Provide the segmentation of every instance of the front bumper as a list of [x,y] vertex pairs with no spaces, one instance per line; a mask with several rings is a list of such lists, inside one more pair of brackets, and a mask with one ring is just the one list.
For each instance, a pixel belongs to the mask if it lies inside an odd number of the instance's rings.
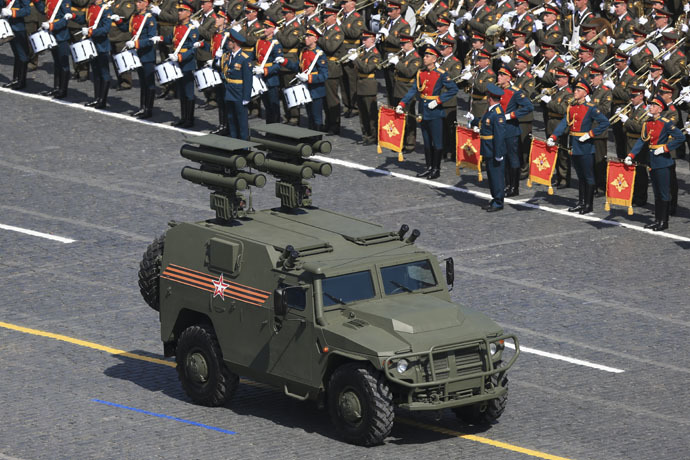
[[[383,373],[389,381],[401,387],[399,406],[411,410],[436,410],[473,404],[503,396],[507,391],[503,377],[519,356],[520,350],[517,336],[510,334],[506,334],[495,338],[487,338],[456,344],[433,347],[427,351],[398,354],[387,358],[383,362]],[[515,354],[504,364],[501,360],[504,340],[511,340],[515,347]],[[410,364],[407,371],[400,374],[396,369],[398,362],[405,358]],[[489,349],[493,342],[499,351],[491,357]],[[494,367],[500,361],[500,367]]]

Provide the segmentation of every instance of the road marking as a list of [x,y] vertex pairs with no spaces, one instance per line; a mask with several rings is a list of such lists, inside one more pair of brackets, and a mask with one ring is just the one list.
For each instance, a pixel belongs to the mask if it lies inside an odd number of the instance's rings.
[[[623,373],[625,370],[602,365],[579,359],[553,353],[543,351],[527,347],[520,345],[520,353],[529,353],[537,355],[578,365],[613,373]],[[507,342],[504,344],[506,348],[515,349],[513,344]]]
[[76,240],[68,238],[36,231],[8,225],[0,224],[0,229],[12,231],[24,234],[64,243],[72,243],[76,241]]
[[227,434],[236,434],[235,432],[221,428],[207,425],[192,421],[171,416],[164,414],[152,412],[145,410],[131,407],[115,403],[94,398],[90,401],[110,406],[128,410],[165,419],[176,421],[196,426],[215,431],[218,431]]
[[[417,183],[435,188],[468,194],[483,199],[492,199],[490,194],[441,183],[400,173],[380,169],[349,161],[314,154],[311,159],[327,162],[349,168],[378,174]],[[570,213],[565,209],[559,209],[528,202],[523,199],[515,199],[505,198],[504,203],[552,213],[567,217],[624,228],[645,233],[649,235],[681,241],[690,242],[690,238],[666,232],[658,232],[625,222],[619,222],[588,215],[582,215],[575,213]],[[0,87],[0,92],[31,98],[61,105],[126,121],[196,136],[206,135],[207,133],[178,128],[160,123],[137,119],[128,115],[87,107],[82,105],[35,94],[12,90]]]
[[[50,338],[110,353],[116,355],[172,367],[176,367],[176,363],[171,361],[136,354],[91,342],[78,339],[63,335],[25,327],[4,322],[0,322],[0,327],[33,335]],[[409,425],[414,425],[428,430],[459,437],[469,440],[516,452],[519,452],[529,456],[550,460],[569,460],[564,458],[506,443],[479,436],[465,434],[434,425],[430,425],[417,422],[403,418],[395,418],[398,420]],[[116,404],[94,399],[93,401],[99,402],[152,415],[161,416],[179,421],[184,421],[171,417],[153,413]],[[274,391],[274,388],[258,384]],[[253,382],[248,382],[242,379],[242,383],[255,383]],[[215,429],[205,425],[204,427]],[[188,423],[196,424],[193,421]]]

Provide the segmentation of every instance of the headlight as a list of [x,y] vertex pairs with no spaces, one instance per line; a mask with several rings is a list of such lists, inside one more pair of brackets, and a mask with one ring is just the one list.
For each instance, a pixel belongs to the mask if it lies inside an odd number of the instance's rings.
[[497,352],[497,347],[495,343],[490,343],[490,354],[493,355]]
[[397,364],[397,369],[398,373],[402,374],[403,373],[407,370],[409,364],[407,360],[403,359],[401,359]]

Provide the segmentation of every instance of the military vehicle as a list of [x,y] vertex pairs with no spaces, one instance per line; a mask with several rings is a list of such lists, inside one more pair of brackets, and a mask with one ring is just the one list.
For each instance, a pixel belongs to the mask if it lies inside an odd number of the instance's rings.
[[[338,433],[348,442],[367,446],[381,443],[392,429],[395,407],[417,411],[452,409],[463,422],[482,425],[495,422],[505,410],[508,388],[506,373],[519,355],[518,341],[482,313],[452,303],[448,291],[453,282],[452,258],[441,268],[436,257],[414,245],[419,232],[404,225],[397,231],[387,231],[377,224],[311,206],[311,189],[304,179],[318,173],[330,175],[329,164],[309,159],[314,150],[330,151],[318,132],[269,124],[267,136],[246,142],[211,135],[189,139],[181,154],[203,165],[198,169],[184,167],[182,176],[212,189],[211,206],[216,212],[215,219],[190,223],[170,222],[168,231],[149,246],[140,265],[139,286],[146,303],[159,312],[165,357],[176,356],[178,378],[186,394],[198,405],[217,406],[228,403],[237,389],[240,376],[270,385],[299,400],[314,400],[326,406]],[[252,184],[261,188],[266,182],[264,175],[241,170],[247,165],[275,176],[280,207],[254,212],[239,192]],[[514,345],[508,352],[505,340]]]

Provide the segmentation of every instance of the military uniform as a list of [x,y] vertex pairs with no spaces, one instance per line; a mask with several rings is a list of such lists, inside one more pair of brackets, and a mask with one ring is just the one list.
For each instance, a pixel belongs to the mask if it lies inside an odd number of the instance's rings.
[[279,70],[280,66],[275,63],[276,58],[283,57],[282,47],[277,39],[273,38],[271,40],[261,39],[256,41],[254,54],[255,58],[254,65],[259,66],[263,65],[263,74],[259,75],[265,82],[267,90],[261,96],[264,105],[265,113],[265,119],[267,124],[276,123],[280,123],[281,119],[280,114],[280,81]]
[[[608,131],[605,131],[593,137],[595,146],[594,165],[595,183],[599,191],[604,192],[606,188],[607,149]],[[592,87],[593,91],[590,96],[592,104],[596,106],[602,114],[607,117],[611,114],[612,92],[608,87],[602,85],[598,87]],[[609,125],[607,118],[607,129]]]
[[[173,35],[173,30],[178,21],[177,6],[177,0],[163,0],[159,7],[161,10],[157,17],[158,33],[164,37]],[[167,44],[162,40],[157,46],[161,60],[165,60],[169,54],[173,53],[174,49],[171,44]],[[173,81],[165,85],[165,90],[161,96],[165,96],[171,99],[177,98],[176,83]]]
[[488,110],[487,88],[488,84],[496,82],[496,75],[489,65],[485,68],[480,70],[476,77],[471,82],[472,86],[471,93],[471,113],[475,118],[479,118]]
[[[545,130],[547,138],[551,136],[566,114],[567,110],[573,99],[573,93],[572,89],[569,85],[565,85],[557,90],[545,107],[548,114],[548,119]],[[571,159],[567,149],[568,142],[568,138],[567,134],[562,134],[557,141],[559,147],[557,155],[556,174],[556,179],[558,183],[568,186],[570,182],[571,172]]]
[[344,40],[344,36],[339,26],[335,24],[325,29],[323,36],[318,41],[319,47],[324,50],[328,61],[328,79],[326,83],[325,129],[332,134],[339,134],[341,122],[340,118],[341,110],[340,96],[338,92],[340,81],[343,75],[342,66],[338,61],[343,55],[342,45]]
[[557,42],[562,43],[563,37],[563,31],[561,27],[558,23],[559,22],[555,22],[550,25],[543,28],[537,31],[534,38],[537,45],[540,46],[545,42],[549,42],[553,41]]
[[[390,54],[400,52],[400,34],[405,34],[409,35],[411,33],[409,23],[401,17],[399,17],[394,20],[389,20],[385,23],[385,27],[390,31],[381,44],[381,48],[384,59]],[[394,83],[393,76],[394,70],[389,67],[384,69],[383,68],[384,79],[386,86],[387,96],[389,105],[394,105],[393,96]]]
[[617,17],[615,23],[613,24],[614,32],[614,38],[615,40],[614,47],[617,48],[626,40],[633,36],[633,31],[635,23],[633,17],[627,10],[624,15]]
[[[442,104],[445,114],[443,122],[443,147],[444,153],[447,159],[454,159],[456,152],[456,138],[457,106],[457,97],[453,97]],[[460,75],[462,67],[461,62],[452,54],[446,58],[442,57],[439,68],[444,71],[447,76],[450,80],[454,80]]]
[[64,18],[66,14],[71,14],[71,4],[69,0],[65,0],[58,6],[58,0],[48,0],[45,4],[45,8],[44,12],[48,22],[52,16],[55,9],[58,8],[55,18],[49,25],[48,29],[55,38],[58,45],[50,49],[54,62],[54,89],[46,94],[61,99],[66,97],[70,73],[70,67],[69,60],[70,56],[69,41],[70,36],[67,27],[68,20]]
[[521,16],[517,15],[511,19],[512,31],[518,31],[523,32],[526,36],[526,43],[529,42],[532,37],[534,25],[534,18],[531,14],[526,12]]
[[225,9],[227,13],[229,18],[233,20],[237,20],[243,16],[246,1],[242,0],[229,0],[231,1],[226,1],[225,5]]
[[306,110],[310,129],[323,130],[323,99],[326,94],[325,83],[328,78],[328,69],[327,60],[322,50],[316,47],[312,50],[305,47],[299,54],[299,62],[287,61],[287,65],[296,71],[302,73],[306,72],[310,68],[313,61],[317,60],[305,84],[309,91],[313,102],[306,104]]
[[[134,41],[134,47],[140,60],[142,65],[137,70],[140,87],[140,109],[133,115],[139,118],[150,118],[152,115],[152,111],[155,95],[155,71],[156,57],[154,44],[151,39],[155,36],[158,36],[156,21],[154,16],[147,13],[143,14],[136,13],[131,16],[128,28],[130,39]],[[133,40],[138,32],[139,33],[138,40]]]
[[[635,73],[628,67],[620,71],[616,69],[611,78],[616,85],[612,90],[612,97],[611,114],[617,113],[615,111],[629,103],[630,97],[629,87],[634,81],[636,77]],[[624,130],[622,123],[618,122],[613,125],[613,132],[615,141],[617,158],[623,159],[629,151]]]
[[[281,28],[277,30],[275,36],[281,44],[283,52],[283,56],[286,60],[297,61],[302,30],[302,26],[296,18],[286,22]],[[283,98],[283,110],[285,114],[286,123],[293,125],[299,124],[299,106],[288,108],[285,98]],[[295,77],[295,73],[286,66],[281,66],[279,72],[281,84],[281,88],[287,88]],[[293,7],[287,7],[294,12]]]
[[[245,37],[245,41],[242,45],[242,51],[249,56],[251,62],[254,60],[254,49],[260,34],[257,32],[263,28],[261,22],[257,19],[245,22],[240,32]],[[250,100],[247,108],[251,117],[256,117],[260,116],[260,101],[257,97]],[[247,9],[259,10],[258,5],[247,3]]]
[[487,28],[495,22],[495,17],[493,13],[493,9],[489,5],[485,4],[470,11],[472,18],[467,23],[465,27],[466,32],[470,37],[475,30],[483,34],[484,34]]
[[29,54],[29,62],[28,71],[32,71],[36,69],[38,64],[38,54],[33,52],[33,48],[29,46],[28,39],[33,33],[37,32],[43,21],[45,21],[45,16],[42,11],[42,6],[40,12],[36,5],[40,2],[30,1],[30,14],[24,17],[24,22],[26,29],[27,42],[26,44]]
[[181,113],[180,120],[172,125],[184,128],[191,128],[194,124],[194,115],[195,99],[194,90],[193,73],[197,67],[197,63],[195,57],[195,52],[194,43],[200,40],[199,31],[187,22],[177,25],[174,29],[173,34],[164,40],[170,43],[175,50],[179,50],[177,54],[178,58],[177,62],[182,72],[182,76],[176,80],[178,96],[180,100]]
[[[116,15],[120,18],[116,21],[113,21],[113,26],[110,31],[108,37],[110,41],[113,55],[118,54],[124,49],[126,43],[131,37],[129,30],[129,22],[136,9],[134,0],[116,0],[111,7],[111,14]],[[132,79],[131,72],[127,71],[117,75],[119,89],[130,89],[132,86]],[[175,16],[175,21],[178,19]]]
[[[534,119],[534,110],[518,119],[520,130],[520,143],[519,147],[521,167],[520,179],[526,179],[529,173],[529,156],[531,148],[532,134],[532,127]],[[530,100],[534,98],[536,94],[535,88],[536,84],[535,77],[527,69],[521,74],[517,74],[514,82],[514,86],[521,90],[526,96]]]
[[[423,28],[424,31],[431,32],[435,31],[437,22],[439,18],[443,16],[448,14],[448,5],[442,0],[440,0],[428,13],[424,19]],[[431,3],[431,0],[426,0],[426,2]]]
[[[82,40],[81,31],[82,26],[85,22],[85,16],[90,0],[71,0],[71,10],[74,17],[69,21],[67,26],[70,34],[70,42],[75,43]],[[87,60],[83,62],[79,63],[74,62],[74,78],[78,78],[80,82],[88,80],[89,70],[89,64]]]
[[566,15],[565,19],[563,20],[564,30],[569,42],[572,44],[578,44],[581,36],[582,36],[581,29],[583,23],[589,19],[594,18],[593,12],[587,7],[584,10],[572,12],[571,14]]
[[281,20],[283,16],[282,11],[282,5],[281,1],[274,0],[270,2],[268,9],[264,10],[264,17],[269,19],[276,23]]
[[[107,36],[112,26],[111,15],[111,10],[106,7],[101,14],[101,8],[104,6],[102,2],[101,5],[91,4],[88,8],[84,18],[85,22],[84,25],[89,28],[88,38],[92,40],[97,52],[97,56],[91,60],[92,74],[94,85],[94,100],[86,104],[86,106],[102,109],[106,107],[106,103],[111,80],[112,80],[109,70],[109,66],[111,46]],[[98,24],[94,23],[101,15]]]
[[[28,70],[29,53],[28,46],[28,40],[24,18],[30,15],[31,10],[29,0],[18,0],[13,3],[11,10],[11,16],[7,18],[14,36],[10,43],[14,58],[13,76],[10,82],[2,86],[7,88],[18,89],[23,89],[26,85],[26,77]],[[8,7],[5,0],[0,0],[0,7],[4,9]]]
[[228,128],[230,137],[244,140],[249,140],[248,115],[247,106],[251,96],[252,82],[251,61],[250,56],[240,49],[234,53],[230,52],[223,54],[220,66],[225,88],[225,98],[226,111],[228,118]]
[[[343,64],[343,77],[341,80],[341,94],[345,108],[347,112],[346,116],[357,114],[358,110],[357,105],[357,70],[352,62],[349,61]],[[352,49],[356,48],[359,43],[359,39],[362,33],[365,28],[362,16],[358,13],[354,11],[343,17],[340,26],[344,34],[343,51],[345,53]]]
[[[415,77],[421,65],[421,58],[415,49],[403,56],[395,66],[394,71],[393,105],[397,105],[408,92],[415,82]],[[416,132],[417,122],[415,117],[416,113],[416,101],[410,101],[407,106],[407,112],[409,115],[406,120],[406,125],[404,137],[404,152],[409,153],[415,150],[416,142]]]
[[[649,181],[647,169],[647,165],[649,162],[648,154],[649,155],[648,149],[644,149],[637,153],[636,159],[637,163],[633,196],[633,204],[637,206],[644,206],[647,202],[648,185]],[[640,138],[643,122],[643,118],[646,118],[646,107],[643,102],[638,105],[633,107],[628,116],[628,120],[623,125],[626,138],[626,151],[631,152],[634,146]]]
[[[489,206],[485,207],[488,210],[497,209],[502,209],[504,205],[505,165],[504,151],[506,142],[505,133],[505,127],[506,123],[502,109],[500,104],[494,104],[490,109],[485,112],[480,119],[476,119],[472,121],[472,126],[478,126],[481,144],[480,149],[482,156],[485,160],[492,199]],[[495,92],[499,89],[492,84]]]
[[381,61],[381,56],[375,45],[369,49],[360,54],[358,58],[354,60],[354,66],[357,71],[356,92],[361,130],[364,143],[375,143],[377,138],[378,105],[376,101],[377,89],[377,82],[375,78],[375,73],[377,66]]

